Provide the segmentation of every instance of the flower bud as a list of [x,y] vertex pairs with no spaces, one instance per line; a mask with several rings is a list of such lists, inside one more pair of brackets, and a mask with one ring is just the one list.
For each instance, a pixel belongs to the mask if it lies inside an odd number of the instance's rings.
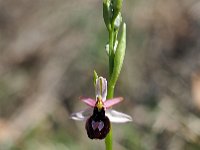
[[119,13],[114,22],[114,26],[115,30],[119,30],[122,20],[122,18],[121,13]]
[[111,30],[111,22],[112,14],[111,1],[109,0],[103,0],[103,15],[104,21],[106,26],[109,31]]
[[109,56],[109,44],[106,44],[105,49],[108,56]]
[[122,6],[123,0],[113,0],[113,19],[115,19],[117,17],[121,10]]

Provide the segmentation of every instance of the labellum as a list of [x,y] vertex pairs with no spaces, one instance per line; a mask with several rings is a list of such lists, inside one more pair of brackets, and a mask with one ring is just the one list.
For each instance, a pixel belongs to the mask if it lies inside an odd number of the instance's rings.
[[94,107],[93,113],[91,117],[89,117],[89,118],[86,122],[85,129],[86,127],[88,137],[91,139],[104,139],[109,132],[110,130],[110,121],[106,115],[105,116],[105,112],[104,108],[100,109],[100,110],[96,107]]

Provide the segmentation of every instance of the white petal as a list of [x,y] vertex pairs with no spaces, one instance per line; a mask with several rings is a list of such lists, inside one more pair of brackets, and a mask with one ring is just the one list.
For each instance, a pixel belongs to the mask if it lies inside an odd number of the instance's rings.
[[108,117],[111,122],[116,123],[120,123],[131,122],[132,121],[132,117],[128,115],[117,111],[112,109],[108,109],[107,111],[106,109],[106,116]]
[[78,112],[74,113],[71,114],[70,118],[74,120],[82,121],[85,120],[91,116],[93,112],[93,109],[92,108],[88,108],[88,109]]

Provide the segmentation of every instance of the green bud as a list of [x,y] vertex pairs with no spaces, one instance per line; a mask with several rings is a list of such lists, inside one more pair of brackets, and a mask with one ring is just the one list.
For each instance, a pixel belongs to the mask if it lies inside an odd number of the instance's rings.
[[[109,44],[106,44],[105,49],[108,56],[109,56]],[[114,46],[113,51],[114,49],[114,53],[115,53],[117,48],[118,42],[118,40],[116,40]]]
[[112,14],[111,1],[109,0],[103,0],[103,15],[104,21],[106,26],[109,31],[111,30],[111,20]]
[[123,0],[113,0],[113,19],[115,19],[117,17],[121,10],[122,6]]

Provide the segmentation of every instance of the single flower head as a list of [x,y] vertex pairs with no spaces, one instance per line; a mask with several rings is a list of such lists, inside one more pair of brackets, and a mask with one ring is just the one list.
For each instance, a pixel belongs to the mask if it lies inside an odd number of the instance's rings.
[[114,105],[117,104],[123,100],[123,98],[121,97],[114,98],[106,100],[107,92],[107,81],[104,77],[100,77],[96,79],[95,90],[96,94],[96,98],[95,100],[91,98],[82,98],[80,99],[90,107],[85,110],[75,113],[71,114],[71,118],[75,120],[87,120],[86,122],[85,129],[86,127],[88,137],[92,139],[104,139],[109,132],[110,130],[110,122],[119,123],[123,123],[132,121],[132,117],[126,114],[116,111],[110,108]]

